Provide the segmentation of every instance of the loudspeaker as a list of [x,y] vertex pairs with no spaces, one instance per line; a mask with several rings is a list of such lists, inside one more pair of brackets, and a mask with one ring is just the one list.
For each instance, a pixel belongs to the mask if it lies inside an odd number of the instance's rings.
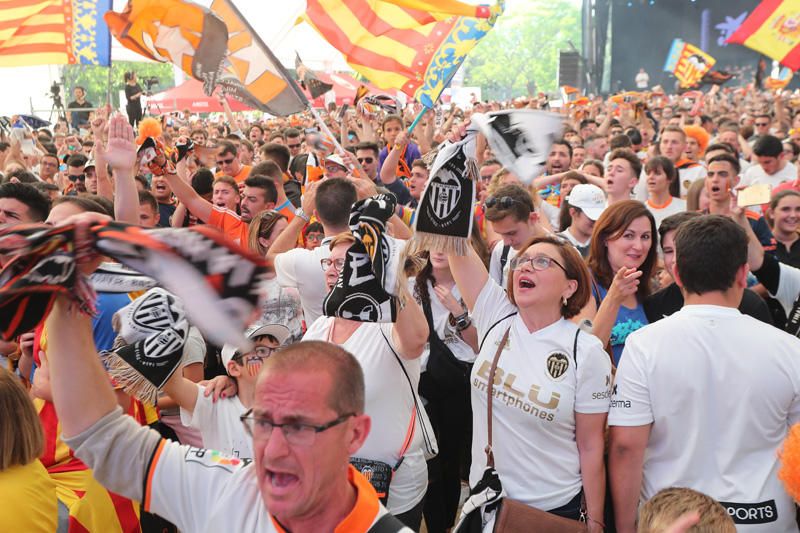
[[572,51],[559,51],[558,79],[557,83],[559,87],[566,85],[582,89],[583,87],[583,78],[581,58],[578,52]]

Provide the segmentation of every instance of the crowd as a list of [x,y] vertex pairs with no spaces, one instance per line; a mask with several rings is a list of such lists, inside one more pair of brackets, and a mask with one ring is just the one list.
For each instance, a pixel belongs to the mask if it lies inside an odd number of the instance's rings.
[[[431,109],[412,132],[407,131],[419,108],[389,110],[374,106],[323,110],[324,129],[309,112],[281,119],[231,113],[209,116],[180,113],[142,120],[135,75],[129,74],[129,118],[104,107],[33,131],[14,116],[24,135],[6,132],[0,145],[0,222],[3,230],[31,223],[88,225],[110,219],[147,228],[212,227],[270,264],[258,317],[245,331],[253,350],[214,345],[192,326],[180,365],[151,404],[129,396],[111,382],[97,353],[115,347],[119,315],[145,292],[108,257],[80,263],[98,294],[96,315],[81,315],[62,294],[33,331],[0,344],[0,531],[449,531],[457,524],[468,484],[476,494],[491,472],[499,478],[505,499],[583,523],[589,532],[798,531],[795,503],[779,479],[781,445],[800,416],[800,99],[781,92],[714,89],[692,98],[646,91],[633,98],[592,98],[588,104],[552,107],[542,98]],[[550,148],[543,173],[528,185],[501,164],[484,138],[478,139],[473,230],[465,256],[417,247],[413,223],[438,148],[461,140],[472,114],[527,107],[562,114],[564,133]],[[399,304],[392,323],[324,313],[328,294],[353,281],[359,266],[346,264],[357,237],[350,221],[355,205],[391,194],[385,227],[386,283]],[[502,513],[485,506],[466,516],[457,531],[489,530]],[[155,140],[167,157],[141,157],[147,137]],[[82,88],[75,89],[77,107],[91,107]]]

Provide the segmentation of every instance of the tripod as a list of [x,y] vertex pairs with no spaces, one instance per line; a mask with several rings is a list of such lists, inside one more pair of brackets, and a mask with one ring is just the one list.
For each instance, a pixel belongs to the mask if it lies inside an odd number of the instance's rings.
[[53,94],[51,96],[53,103],[51,107],[49,120],[52,124],[53,120],[53,116],[55,113],[57,120],[62,119],[66,122],[66,113],[61,96]]

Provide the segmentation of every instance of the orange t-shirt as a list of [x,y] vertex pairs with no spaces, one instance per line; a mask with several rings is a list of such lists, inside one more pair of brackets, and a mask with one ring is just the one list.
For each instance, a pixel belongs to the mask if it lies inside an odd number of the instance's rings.
[[[252,167],[248,165],[242,165],[240,171],[236,176],[232,176],[237,183],[238,184],[243,183],[249,176]],[[220,177],[228,174],[222,172],[217,172],[214,177]]]
[[244,248],[249,250],[248,242],[249,224],[242,221],[240,217],[231,211],[220,208],[213,205],[211,215],[208,224],[219,229],[224,233],[225,237],[238,244]]

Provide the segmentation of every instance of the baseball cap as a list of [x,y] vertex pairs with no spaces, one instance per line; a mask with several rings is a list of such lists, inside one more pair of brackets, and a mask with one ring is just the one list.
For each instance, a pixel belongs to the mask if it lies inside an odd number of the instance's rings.
[[591,184],[578,184],[573,187],[569,195],[566,199],[569,205],[581,209],[591,220],[596,221],[604,211],[607,205],[604,191],[598,186]]
[[339,154],[333,154],[326,157],[326,162],[331,162],[336,164],[344,168],[344,169],[348,169],[342,158]]
[[[252,325],[246,330],[245,335],[248,339],[254,339],[260,336],[271,335],[277,340],[279,345],[283,345],[290,335],[290,330],[285,325],[272,323],[273,324],[258,324]],[[239,351],[236,345],[226,344],[222,347],[221,356],[222,362],[226,369],[228,364]]]
[[86,170],[90,168],[96,167],[96,164],[94,159],[89,159],[85,165],[84,168],[84,170]]

